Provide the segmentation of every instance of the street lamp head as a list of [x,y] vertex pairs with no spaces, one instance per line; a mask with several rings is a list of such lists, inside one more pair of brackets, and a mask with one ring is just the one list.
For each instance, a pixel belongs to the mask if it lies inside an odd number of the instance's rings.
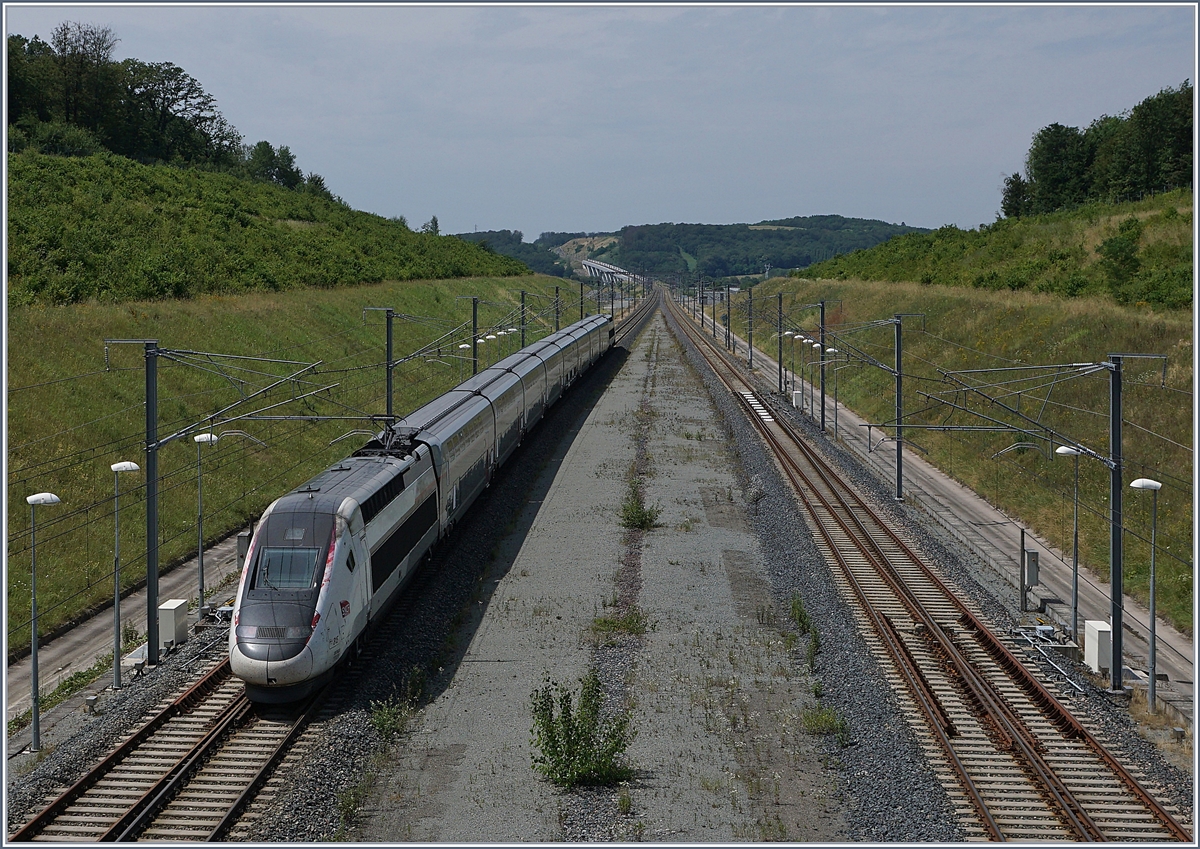
[[469,343],[463,343],[458,345],[459,350],[460,349],[467,349],[471,347]]
[[1081,454],[1081,450],[1068,446],[1061,446],[1055,449],[1056,454],[1064,456],[1077,456]]
[[201,444],[214,444],[220,439],[219,435],[211,432],[196,434],[193,438],[196,443]]
[[37,506],[50,505],[60,503],[60,499],[56,494],[49,492],[42,492],[27,497],[26,499],[28,504]]
[[1162,488],[1162,483],[1151,479],[1140,478],[1135,480],[1130,484],[1130,488],[1142,490],[1151,490],[1156,491]]
[[827,353],[831,354],[835,354],[839,353],[838,349],[830,347],[825,349]]
[[785,331],[783,335],[786,337],[792,337],[795,335],[793,331],[787,330],[789,331]]
[[125,472],[139,471],[140,467],[136,463],[129,461],[122,461],[111,465],[110,468],[114,473]]
[[513,333],[517,332],[517,328],[513,327],[509,327],[507,332],[509,333]]
[[819,350],[823,346],[818,342],[813,342],[812,346],[814,350]]

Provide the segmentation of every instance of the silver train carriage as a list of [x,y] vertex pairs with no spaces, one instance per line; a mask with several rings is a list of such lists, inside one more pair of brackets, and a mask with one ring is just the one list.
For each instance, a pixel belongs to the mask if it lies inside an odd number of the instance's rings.
[[232,673],[245,681],[250,698],[263,703],[300,699],[327,681],[342,662],[357,651],[370,627],[385,613],[420,562],[459,520],[551,404],[613,345],[613,321],[608,315],[587,318],[521,349],[397,422],[353,454],[272,503],[263,514],[253,534],[240,580],[228,639]]

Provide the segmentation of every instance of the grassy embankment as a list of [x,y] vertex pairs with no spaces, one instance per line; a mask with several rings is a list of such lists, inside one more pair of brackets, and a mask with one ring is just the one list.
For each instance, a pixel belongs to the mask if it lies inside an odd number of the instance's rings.
[[905,234],[868,250],[855,251],[809,267],[793,275],[811,279],[852,279],[964,286],[997,291],[1029,291],[1073,297],[1083,295],[1111,295],[1118,303],[1168,309],[1190,307],[1193,291],[1193,198],[1190,190],[1178,190],[1135,202],[1114,205],[1094,203],[1076,209],[1017,219],[1004,219],[971,231],[948,226],[927,234]]
[[[924,313],[925,332],[920,318],[904,319],[905,410],[908,424],[986,424],[979,419],[935,406],[919,393],[943,393],[949,388],[937,371],[1105,361],[1111,352],[1167,355],[1165,386],[1161,359],[1125,359],[1123,386],[1125,481],[1147,476],[1163,482],[1158,507],[1157,599],[1159,612],[1187,634],[1193,630],[1193,415],[1193,320],[1190,311],[1118,305],[1109,295],[1067,297],[1030,291],[1000,291],[914,282],[846,280],[774,279],[755,288],[756,342],[767,354],[775,355],[776,293],[782,291],[789,318],[811,330],[817,326],[816,312],[792,307],[826,299],[828,328],[885,364],[894,362],[893,326],[858,329],[862,324],[902,313]],[[1029,439],[1020,434],[907,430],[923,457],[1038,531],[1070,557],[1072,526],[1073,465],[1042,442],[1040,451],[1016,449],[993,459],[1000,450]],[[1020,398],[1010,394],[1004,399],[1107,457],[1109,377],[1102,373],[1059,383],[1048,392],[1045,378],[990,390],[997,396],[1020,389]],[[1107,579],[1109,554],[1108,469],[1097,461],[1080,458],[1080,562]],[[1125,590],[1145,603],[1148,598],[1151,499],[1125,487]],[[845,367],[837,373],[840,400],[872,423],[894,419],[894,380],[889,373],[873,367]],[[1060,243],[1098,244],[1130,214],[1162,217],[1161,209],[1130,209],[1127,205],[1096,216],[1082,215],[1045,226]],[[734,299],[734,322],[744,321],[745,305]],[[1013,380],[1015,372],[996,374],[994,382]],[[858,261],[866,267],[882,260],[866,256]],[[795,352],[799,362],[807,362],[812,352]],[[827,369],[827,392],[833,393],[833,376]],[[1190,205],[1177,216],[1190,219]],[[994,249],[984,244],[980,256]]]
[[[330,440],[371,423],[357,415],[384,413],[384,318],[362,308],[377,305],[431,321],[397,320],[395,352],[401,357],[470,318],[470,304],[455,298],[478,295],[482,327],[499,321],[519,302],[518,289],[553,295],[554,278],[510,277],[524,271],[522,264],[453,238],[413,232],[404,225],[302,192],[202,171],[143,165],[111,155],[67,159],[26,153],[9,156],[8,357],[8,602],[10,651],[29,644],[29,494],[49,489],[64,503],[38,511],[39,629],[43,634],[112,597],[113,461],[144,461],[144,359],[141,345],[104,346],[104,339],[156,339],[163,348],[325,363],[297,392],[336,382],[337,387],[313,399],[279,408],[273,413],[343,415],[348,419],[324,423],[244,421],[217,427],[242,429],[267,443],[266,449],[238,436],[224,439],[204,455],[205,537],[215,540],[259,513],[269,501],[366,440],[361,434],[329,447]],[[261,387],[267,380],[240,367],[283,375],[300,367],[229,359],[189,365],[159,358],[159,439],[215,413],[239,398],[239,390],[219,370]],[[159,451],[162,565],[190,556],[195,546],[196,449],[188,434]],[[414,361],[397,368],[395,406],[400,414],[455,384],[465,368],[454,347],[437,362]],[[122,476],[121,539],[123,585],[133,585],[145,572],[144,473]],[[262,402],[282,400],[294,387],[284,387]],[[552,315],[530,332],[534,338],[553,324]]]
[[357,285],[392,280],[437,279],[468,276],[503,276],[528,272],[522,263],[457,239],[410,231],[403,223],[350,209],[317,196],[217,173],[160,166],[146,166],[108,153],[75,159],[24,153],[9,156],[9,305],[193,297],[197,295]]
[[[29,645],[29,511],[24,496],[49,489],[63,499],[63,504],[38,510],[39,632],[46,633],[82,611],[112,599],[113,462],[131,459],[144,467],[144,361],[142,345],[109,345],[107,371],[104,339],[156,339],[162,348],[325,363],[301,391],[336,382],[333,391],[270,412],[353,416],[385,412],[384,317],[363,307],[391,307],[399,314],[443,319],[443,324],[395,319],[395,354],[398,358],[438,338],[454,324],[470,321],[470,296],[480,296],[480,326],[492,326],[519,305],[519,289],[527,290],[530,309],[551,305],[557,278],[528,276],[389,283],[339,289],[202,297],[193,300],[14,308],[9,312],[9,547],[8,598],[10,650]],[[320,422],[241,422],[218,426],[215,430],[242,429],[268,444],[266,449],[239,437],[228,437],[203,454],[204,537],[214,541],[258,515],[268,502],[366,441],[367,435],[354,435],[330,447],[328,442],[352,430],[373,428],[368,420]],[[189,435],[160,450],[161,565],[193,556],[196,544],[196,448]],[[238,392],[220,375],[159,358],[159,439],[210,415],[238,398]],[[394,409],[401,415],[470,376],[470,363],[452,343],[436,363],[422,359],[396,367]],[[130,586],[145,576],[145,472],[122,475],[120,518],[123,585]],[[520,344],[515,334],[480,346],[481,368]],[[528,328],[530,341],[553,330],[553,310]],[[577,317],[578,303],[569,304],[570,288],[564,290],[563,325]],[[299,367],[255,365],[262,370],[284,375]],[[232,373],[244,361],[213,361]],[[290,397],[287,389],[262,403]]]

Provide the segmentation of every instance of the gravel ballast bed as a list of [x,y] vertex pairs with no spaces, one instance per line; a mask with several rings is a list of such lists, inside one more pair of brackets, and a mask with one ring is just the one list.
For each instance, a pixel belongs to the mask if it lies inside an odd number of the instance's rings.
[[63,714],[50,730],[43,729],[41,755],[23,754],[9,760],[7,793],[9,834],[47,804],[46,796],[73,784],[106,755],[135,727],[145,721],[158,707],[195,681],[201,669],[223,656],[228,637],[227,627],[214,627],[192,638],[177,650],[163,657],[158,667],[138,678],[126,673],[121,691],[100,690],[105,677],[87,692],[98,690],[95,715],[86,714],[82,708],[82,694],[52,709]]
[[[387,658],[338,693],[338,713],[310,731],[316,741],[300,764],[288,771],[272,802],[254,807],[255,819],[237,833],[240,840],[297,842],[359,839],[361,822],[355,817],[375,780],[422,729],[422,712],[412,718],[413,733],[395,745],[382,738],[371,719],[371,703],[399,696],[423,678],[423,704],[454,697],[454,680],[507,566],[497,547],[529,511],[527,501],[547,495],[541,482],[562,460],[562,439],[572,436],[621,368],[633,365],[628,351],[616,350],[561,400],[505,468],[456,532],[439,571],[420,580],[415,603],[400,625],[386,629],[371,654]],[[743,412],[686,342],[680,341],[688,362],[709,390],[743,494],[752,494],[747,516],[781,623],[793,594],[799,594],[821,635],[815,673],[823,688],[821,704],[835,709],[848,725],[848,746],[826,736],[816,743],[835,776],[850,840],[877,842],[949,842],[963,839],[949,804],[836,589],[790,491]],[[8,761],[10,829],[42,806],[46,793],[72,782],[157,704],[184,685],[205,641],[223,646],[226,635],[210,633],[185,645],[151,674],[119,693],[101,696],[99,716],[74,715],[55,727],[48,752],[30,769],[27,757]],[[885,486],[788,405],[778,405],[879,505],[884,507],[938,568],[969,596],[995,627],[1013,627],[1009,609],[974,578],[981,573],[974,558],[930,528],[919,510],[893,502]],[[1105,736],[1115,749],[1191,821],[1193,778],[1170,765],[1136,730],[1127,710],[1090,682],[1081,665],[1059,662],[1085,690],[1070,700]],[[592,788],[574,792],[548,790],[522,757],[526,780],[557,807],[544,815],[557,823],[557,839],[569,841],[672,840],[671,834],[636,831],[636,814],[653,809],[652,799],[641,804],[635,779],[633,816],[618,814],[616,788]],[[652,658],[640,659],[645,640],[628,636],[588,651],[613,706]],[[640,558],[644,539],[625,538],[623,558]],[[545,823],[530,821],[524,840],[545,840]],[[636,587],[617,584],[618,592],[637,602],[641,577]],[[807,676],[802,644],[792,659]],[[375,786],[377,800],[402,789]],[[443,810],[437,816],[457,819],[464,812]],[[511,730],[513,737],[526,738],[528,726]],[[661,544],[650,531],[648,553]],[[1060,675],[1033,655],[1052,679]],[[393,832],[387,840],[421,839]],[[620,575],[620,558],[614,558],[610,572]],[[433,762],[430,776],[443,767]]]
[[[774,414],[783,416],[800,429],[877,508],[882,508],[942,575],[978,608],[992,628],[1002,633],[1018,628],[1011,586],[915,506],[894,501],[891,481],[885,482],[867,470],[828,433],[822,434],[818,425],[762,385],[767,381],[761,378],[759,383],[773,399]],[[1142,783],[1157,793],[1160,802],[1177,808],[1179,819],[1190,826],[1193,819],[1193,777],[1168,761],[1160,750],[1139,732],[1136,721],[1130,716],[1127,700],[1113,698],[1096,683],[1085,665],[1059,656],[1054,661],[1083,692],[1063,681],[1064,675],[1038,652],[1022,652],[1022,661],[1041,670],[1042,679],[1059,683],[1059,691],[1068,697],[1069,705],[1122,761],[1143,776]],[[909,828],[901,821],[889,829],[890,789],[867,778],[880,762],[875,757],[888,757],[885,749],[876,756],[868,755],[860,764],[852,746],[843,752],[845,791],[856,804],[853,826],[857,840],[950,840],[954,837],[897,837]],[[870,708],[847,706],[848,716],[859,716],[871,723]],[[752,450],[742,456],[748,472],[763,460]],[[775,465],[768,460],[758,474],[765,479],[769,471],[781,485]],[[728,407],[745,419],[733,399],[716,403],[724,412]],[[723,387],[705,374],[717,400]],[[725,412],[726,421],[739,421]],[[910,815],[901,804],[901,817]],[[938,797],[946,798],[939,788]]]

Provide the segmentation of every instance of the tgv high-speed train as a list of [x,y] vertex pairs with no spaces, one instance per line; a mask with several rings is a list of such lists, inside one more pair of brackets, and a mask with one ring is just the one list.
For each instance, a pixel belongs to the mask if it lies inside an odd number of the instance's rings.
[[594,315],[517,351],[392,425],[358,451],[270,504],[253,533],[240,580],[229,638],[231,672],[245,681],[250,698],[264,703],[298,700],[326,681],[389,606],[421,560],[448,533],[550,405],[613,344],[613,323],[610,316]]

